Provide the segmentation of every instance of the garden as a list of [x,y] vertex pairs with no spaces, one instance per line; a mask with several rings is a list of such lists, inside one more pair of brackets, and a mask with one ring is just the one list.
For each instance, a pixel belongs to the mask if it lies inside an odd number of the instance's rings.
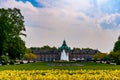
[[[74,62],[36,62],[34,63],[23,64],[15,65],[8,65],[0,66],[0,80],[8,80],[6,79],[13,80],[119,80],[120,78],[120,65],[105,64],[92,62],[76,62],[78,63]],[[84,66],[50,66],[47,64],[81,64]]]

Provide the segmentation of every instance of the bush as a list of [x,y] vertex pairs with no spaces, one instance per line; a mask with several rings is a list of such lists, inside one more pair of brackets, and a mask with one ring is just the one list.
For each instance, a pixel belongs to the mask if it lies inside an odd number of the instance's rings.
[[9,56],[5,55],[3,55],[0,57],[2,65],[7,65],[10,61],[10,60]]
[[116,64],[119,65],[120,65],[120,61],[116,61]]
[[120,65],[120,51],[115,51],[117,52],[110,52],[109,57],[110,55],[110,59],[111,57],[117,65]]

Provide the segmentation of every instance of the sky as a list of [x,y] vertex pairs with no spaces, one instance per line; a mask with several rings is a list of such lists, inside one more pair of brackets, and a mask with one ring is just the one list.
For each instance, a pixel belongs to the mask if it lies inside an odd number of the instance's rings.
[[109,52],[113,50],[114,44],[117,40],[117,39],[120,34],[120,10],[119,3],[120,5],[120,0],[0,0],[0,8],[15,8],[15,7],[20,9],[22,14],[24,17],[25,24],[27,37],[22,37],[25,42],[27,47],[40,47],[46,45],[59,47],[61,46],[64,39],[65,39],[69,47],[74,48],[72,47],[87,48],[97,49],[103,52]]

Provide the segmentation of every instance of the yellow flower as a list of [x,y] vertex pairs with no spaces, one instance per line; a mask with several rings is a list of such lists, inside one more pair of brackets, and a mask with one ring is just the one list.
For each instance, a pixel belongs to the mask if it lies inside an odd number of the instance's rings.
[[5,71],[0,71],[0,80],[119,80],[120,78],[120,70],[32,70],[28,71],[22,70],[23,71],[17,70],[3,70]]

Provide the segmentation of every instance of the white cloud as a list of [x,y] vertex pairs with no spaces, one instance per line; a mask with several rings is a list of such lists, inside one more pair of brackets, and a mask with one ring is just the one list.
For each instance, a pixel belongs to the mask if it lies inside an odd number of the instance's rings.
[[[38,8],[34,7],[31,3],[27,1],[26,3],[21,2],[17,2],[14,0],[6,0],[6,2],[2,3],[0,6],[5,8],[12,7],[10,8],[16,7],[21,9],[22,13],[25,18],[25,23],[27,30],[27,38],[23,39],[26,41],[26,44],[28,47],[33,46],[41,46],[45,45],[56,46],[58,47],[61,46],[63,39],[65,38],[67,42],[70,47],[81,47],[79,48],[88,47],[98,49],[104,52],[108,52],[108,51],[112,50],[114,43],[118,36],[118,34],[120,30],[112,31],[114,30],[103,30],[100,25],[100,22],[104,20],[104,17],[106,18],[105,19],[109,18],[107,17],[103,16],[103,18],[93,18],[87,15],[86,15],[85,11],[90,9],[93,5],[90,0],[59,0],[59,3],[57,2],[58,0],[54,0],[56,1],[54,4],[53,0],[37,0],[41,3],[47,7],[42,8]],[[98,0],[99,3],[103,3],[104,1],[102,0],[103,2],[100,2],[100,0]]]
[[99,5],[100,7],[100,5],[105,3],[109,0],[97,0],[97,5]]
[[73,10],[82,10],[89,9],[91,6],[90,2],[91,4],[91,0],[53,0],[55,1],[51,0],[37,0],[37,2],[38,2],[45,6],[46,7],[54,8],[58,7],[56,8],[61,8]]

